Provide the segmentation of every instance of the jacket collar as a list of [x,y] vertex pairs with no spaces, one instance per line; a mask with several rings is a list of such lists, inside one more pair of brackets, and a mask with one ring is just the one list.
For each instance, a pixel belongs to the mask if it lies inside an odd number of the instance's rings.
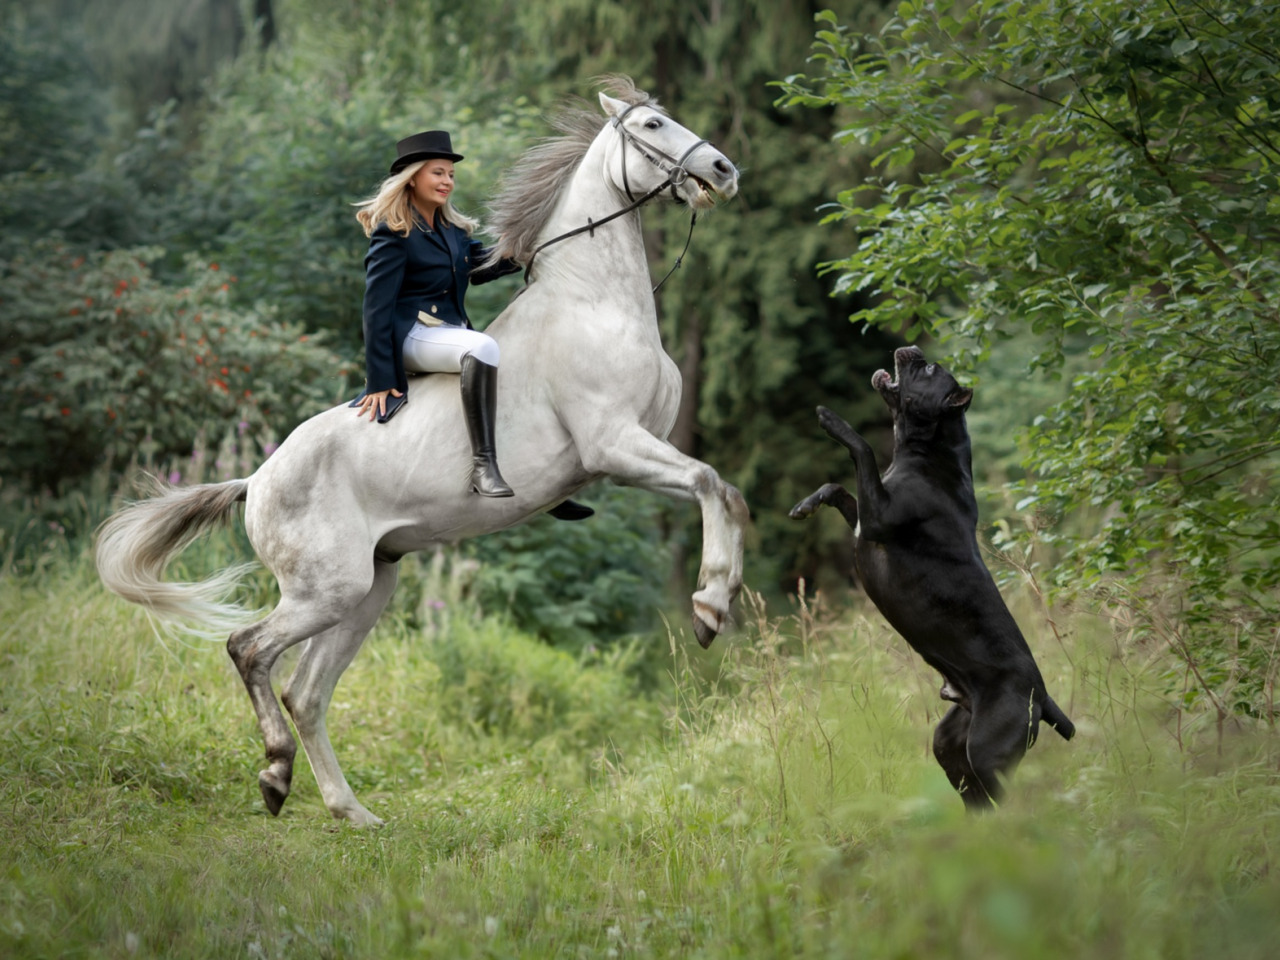
[[428,239],[428,240],[449,253],[451,259],[456,258],[457,254],[456,237],[457,228],[443,219],[438,213],[435,227],[429,228],[419,221],[415,224]]

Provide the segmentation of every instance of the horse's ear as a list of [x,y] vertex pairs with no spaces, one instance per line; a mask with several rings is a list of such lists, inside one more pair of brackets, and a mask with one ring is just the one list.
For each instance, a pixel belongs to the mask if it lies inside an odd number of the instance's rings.
[[602,107],[606,113],[611,117],[616,117],[627,109],[627,104],[619,100],[613,98],[601,92],[599,98]]

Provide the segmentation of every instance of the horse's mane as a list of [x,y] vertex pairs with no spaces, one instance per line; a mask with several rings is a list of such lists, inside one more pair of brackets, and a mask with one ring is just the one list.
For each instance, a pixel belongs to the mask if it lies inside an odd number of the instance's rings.
[[[489,260],[510,259],[526,265],[534,250],[539,233],[553,211],[561,191],[608,119],[585,101],[576,100],[549,119],[551,126],[560,132],[561,136],[546,138],[526,152],[503,180],[489,210],[489,227],[498,238]],[[661,110],[657,102],[625,76],[600,77],[605,93],[630,105],[645,105]]]

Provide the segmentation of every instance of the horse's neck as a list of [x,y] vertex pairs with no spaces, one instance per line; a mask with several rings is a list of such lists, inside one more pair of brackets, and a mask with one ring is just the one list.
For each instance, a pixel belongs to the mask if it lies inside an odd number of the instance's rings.
[[[617,218],[597,229],[549,246],[539,255],[535,273],[567,288],[590,289],[594,297],[615,295],[634,301],[639,297],[642,302],[652,300],[651,281],[645,252],[639,212],[635,211]],[[570,231],[604,219],[629,205],[607,181],[603,173],[605,152],[602,137],[591,146],[565,189],[563,198],[550,218],[540,239],[543,243]]]

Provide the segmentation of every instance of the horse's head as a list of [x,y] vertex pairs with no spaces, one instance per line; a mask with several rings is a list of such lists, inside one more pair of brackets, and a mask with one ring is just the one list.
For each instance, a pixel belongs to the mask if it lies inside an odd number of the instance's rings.
[[616,187],[634,201],[645,194],[670,187],[673,198],[699,211],[710,209],[718,200],[734,197],[738,187],[738,170],[721,152],[676,122],[655,106],[647,103],[629,104],[601,93],[599,102],[612,119],[609,126],[617,135],[608,155],[606,167]]

